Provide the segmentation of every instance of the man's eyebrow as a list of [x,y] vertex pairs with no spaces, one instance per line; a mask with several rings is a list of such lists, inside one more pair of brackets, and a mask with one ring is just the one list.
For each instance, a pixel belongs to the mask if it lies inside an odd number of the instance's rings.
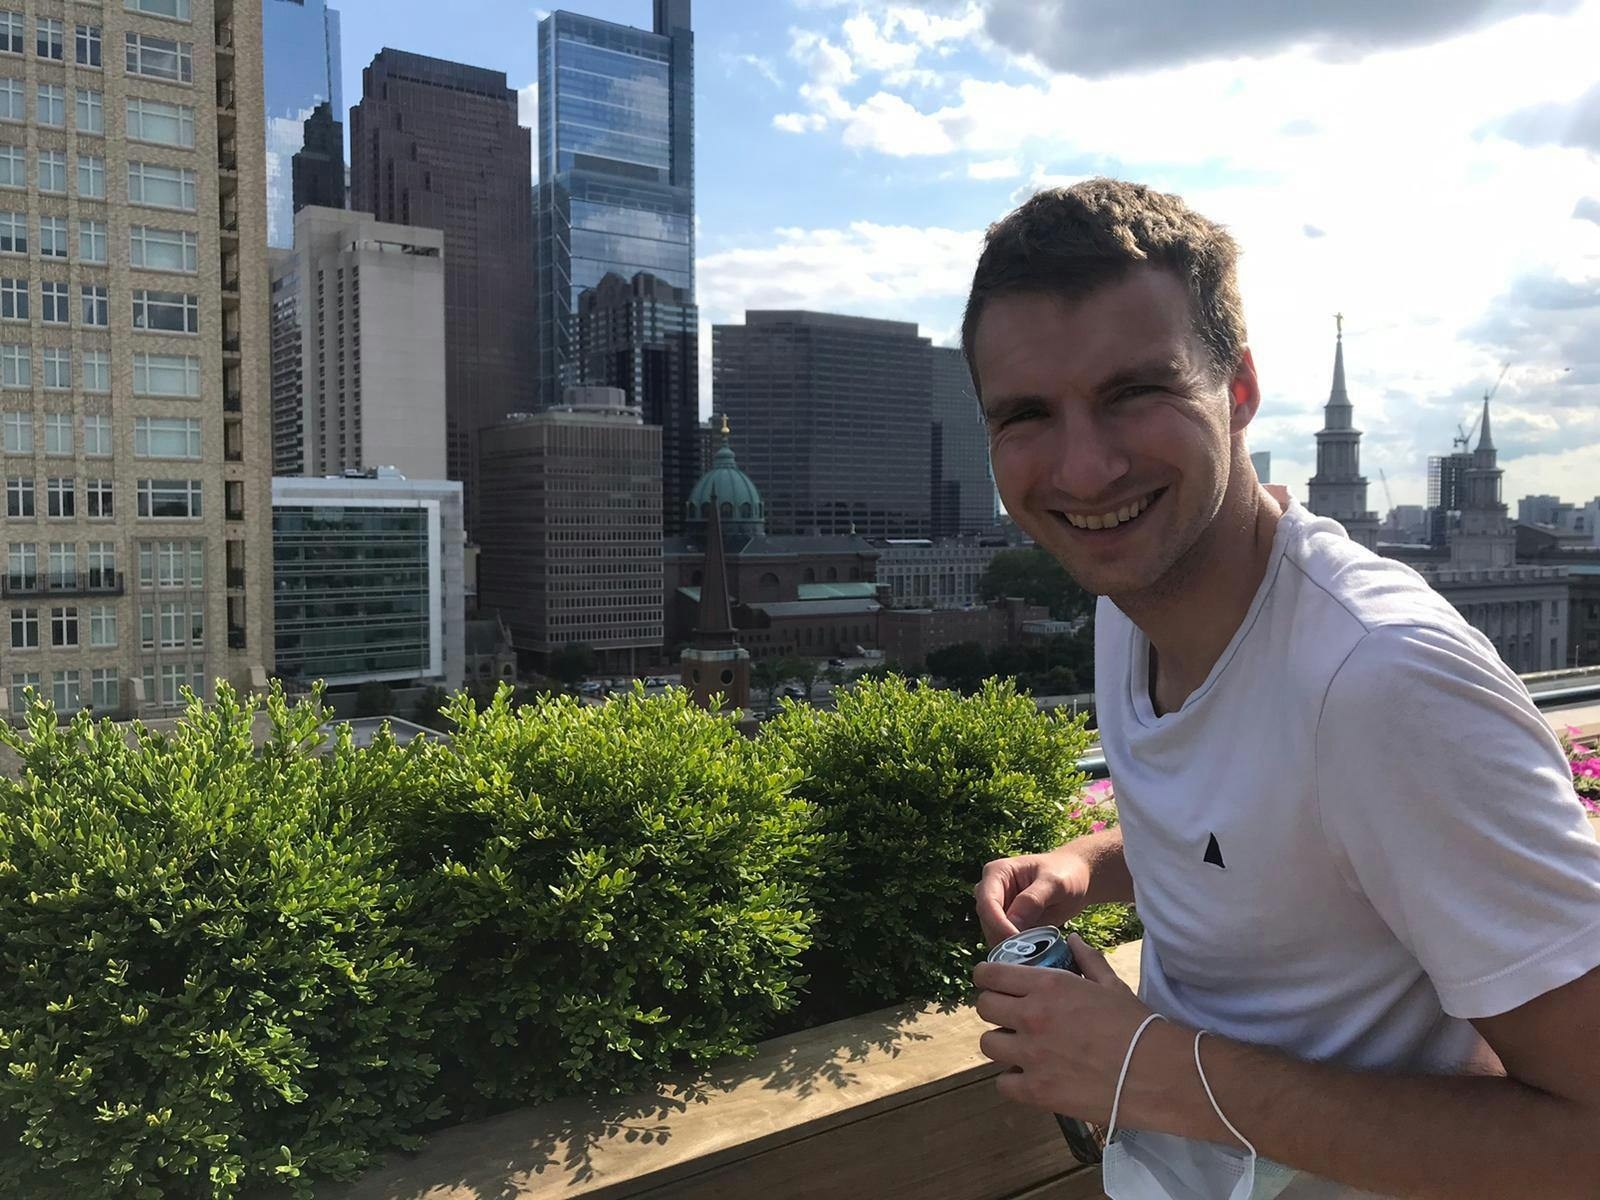
[[1021,394],[1002,397],[991,402],[985,402],[980,405],[985,421],[991,421],[1001,419],[1027,407],[1043,407],[1047,405],[1043,397],[1031,394]]
[[1151,360],[1144,363],[1118,369],[1100,381],[1094,390],[1101,395],[1133,384],[1146,383],[1186,383],[1196,374],[1182,355]]

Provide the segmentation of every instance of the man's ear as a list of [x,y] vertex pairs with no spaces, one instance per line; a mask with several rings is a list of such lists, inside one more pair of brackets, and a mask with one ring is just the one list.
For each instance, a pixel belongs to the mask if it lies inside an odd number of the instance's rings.
[[1256,372],[1251,352],[1247,346],[1242,352],[1239,363],[1227,385],[1230,404],[1229,418],[1231,432],[1238,433],[1248,427],[1260,406],[1261,398]]

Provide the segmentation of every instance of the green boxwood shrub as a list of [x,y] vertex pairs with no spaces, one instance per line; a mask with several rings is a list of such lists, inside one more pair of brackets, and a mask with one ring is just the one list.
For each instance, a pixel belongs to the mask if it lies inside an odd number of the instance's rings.
[[46,703],[33,706],[26,735],[4,726],[0,738],[23,758],[20,780],[0,779],[0,1070],[0,1195],[37,1199],[231,1197],[248,1187],[277,1183],[275,1194],[308,1195],[307,1174],[352,1177],[384,1146],[411,1144],[406,1131],[438,1110],[428,1098],[434,1072],[422,1019],[431,978],[406,955],[395,922],[407,899],[365,815],[418,761],[386,739],[360,753],[343,740],[329,760],[307,752],[325,715],[316,700],[290,708],[279,691],[267,700],[272,740],[257,754],[250,731],[257,699],[244,705],[223,685],[213,706],[190,702],[185,719],[170,736],[77,718],[62,728]]
[[[807,1008],[813,1022],[904,1000],[956,1000],[970,993],[972,965],[984,946],[971,891],[987,860],[1049,848],[1113,819],[1106,806],[1085,804],[1077,762],[1089,741],[1082,719],[1043,714],[1009,682],[988,681],[971,698],[891,677],[838,692],[835,712],[790,704],[763,728],[763,739],[779,749],[779,757],[804,775],[798,793],[817,808],[827,840],[825,875],[816,890],[819,915],[814,945],[805,962],[813,978]],[[1086,913],[1075,926],[1097,945],[1126,940],[1131,918],[1121,907]]]
[[430,786],[383,810],[384,823],[418,900],[408,915],[419,956],[439,977],[431,1020],[453,1110],[467,1117],[495,1107],[577,1091],[624,1091],[646,1086],[671,1067],[747,1052],[779,1013],[795,1005],[802,982],[796,959],[809,945],[813,915],[807,892],[817,842],[810,806],[791,793],[797,772],[777,764],[724,720],[695,708],[681,689],[648,699],[639,691],[596,708],[554,696],[516,710],[505,686],[486,708],[458,695],[444,713],[455,725],[450,746],[429,749]]

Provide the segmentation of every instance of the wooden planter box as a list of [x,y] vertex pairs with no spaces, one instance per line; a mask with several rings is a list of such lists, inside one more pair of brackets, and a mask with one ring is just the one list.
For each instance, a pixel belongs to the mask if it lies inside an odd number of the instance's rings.
[[[354,1185],[320,1189],[319,1200],[555,1200],[559,1198],[679,1200],[795,1200],[862,1195],[877,1200],[1066,1200],[1101,1197],[1098,1171],[1073,1160],[1051,1115],[1004,1102],[991,1081],[999,1070],[978,1051],[978,1036],[988,1027],[969,1006],[949,1011],[905,1007],[884,1010],[763,1043],[757,1055],[699,1081],[667,1084],[651,1093],[604,1100],[577,1098],[516,1111],[438,1133],[415,1155],[396,1155]],[[1136,988],[1139,946],[1134,942],[1110,956],[1121,976]]]

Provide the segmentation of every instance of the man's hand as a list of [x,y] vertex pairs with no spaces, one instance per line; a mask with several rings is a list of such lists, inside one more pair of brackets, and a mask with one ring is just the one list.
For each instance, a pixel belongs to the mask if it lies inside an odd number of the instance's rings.
[[1050,852],[992,861],[985,866],[981,881],[974,888],[978,917],[988,943],[991,947],[1022,930],[1043,924],[1064,925],[1086,907],[1091,871],[1084,857],[1071,849],[1071,843]]
[[974,970],[974,982],[982,990],[975,1007],[979,1015],[999,1028],[983,1033],[979,1048],[988,1058],[1011,1069],[997,1078],[997,1088],[1006,1099],[1104,1125],[1108,1122],[1121,1062],[1134,1032],[1150,1011],[1115,974],[1105,958],[1073,933],[1068,940],[1083,976],[1066,971],[1011,964],[981,963]]

